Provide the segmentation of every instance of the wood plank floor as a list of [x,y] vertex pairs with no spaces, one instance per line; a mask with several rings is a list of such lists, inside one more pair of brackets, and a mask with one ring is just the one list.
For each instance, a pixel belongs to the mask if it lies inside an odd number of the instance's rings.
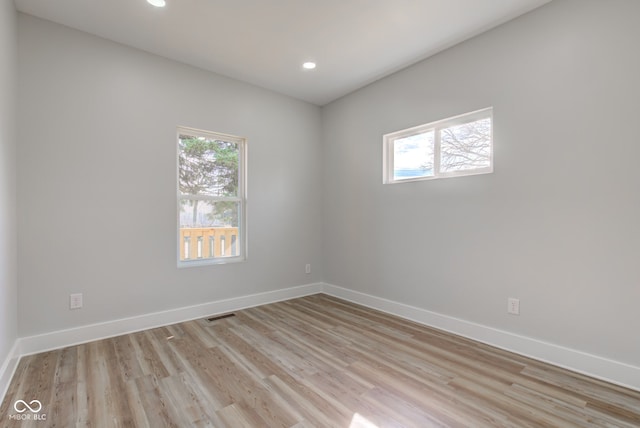
[[[5,427],[291,427],[494,427],[568,427],[573,426],[640,427],[640,393],[611,385],[321,294],[236,312],[236,316],[212,322],[197,320],[62,349],[22,358],[0,410],[0,426]],[[15,400],[41,400],[43,420],[12,420]]]

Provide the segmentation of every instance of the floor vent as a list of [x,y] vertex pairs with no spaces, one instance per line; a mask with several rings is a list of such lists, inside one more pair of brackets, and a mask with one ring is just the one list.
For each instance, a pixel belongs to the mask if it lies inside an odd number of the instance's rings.
[[209,322],[213,322],[218,320],[227,318],[235,316],[235,313],[229,313],[231,314],[226,314],[212,317],[206,318],[206,321]]

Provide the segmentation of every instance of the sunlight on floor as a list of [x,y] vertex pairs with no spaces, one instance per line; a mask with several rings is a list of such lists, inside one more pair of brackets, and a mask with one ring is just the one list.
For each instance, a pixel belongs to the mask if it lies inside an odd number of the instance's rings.
[[379,428],[374,424],[356,412],[353,417],[350,425],[349,428]]

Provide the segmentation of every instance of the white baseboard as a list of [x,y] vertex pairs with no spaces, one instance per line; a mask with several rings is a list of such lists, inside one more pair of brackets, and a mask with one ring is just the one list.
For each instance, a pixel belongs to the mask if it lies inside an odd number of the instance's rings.
[[294,287],[211,302],[133,317],[88,325],[26,337],[19,339],[21,355],[28,355],[102,339],[191,320],[211,315],[216,315],[247,308],[309,295],[321,293],[323,288],[322,282]]
[[94,324],[17,339],[9,355],[0,368],[0,402],[4,395],[21,356],[28,355],[78,344],[218,314],[324,292],[329,295],[375,309],[509,351],[636,390],[640,391],[640,367],[634,366],[561,346],[426,310],[397,302],[329,284],[315,283],[305,285],[217,301],[101,323]]
[[20,358],[20,348],[19,339],[16,339],[10,351],[5,360],[0,367],[0,403],[2,403],[7,391],[12,378],[18,365]]
[[329,284],[324,284],[323,293],[342,299],[378,310],[480,342],[573,371],[629,388],[640,391],[640,367],[631,365],[546,342],[471,322],[415,307]]

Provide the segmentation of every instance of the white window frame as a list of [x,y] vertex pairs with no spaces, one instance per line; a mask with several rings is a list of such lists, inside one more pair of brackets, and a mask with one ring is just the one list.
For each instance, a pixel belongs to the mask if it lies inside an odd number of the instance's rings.
[[[474,175],[492,173],[493,169],[493,107],[487,108],[437,121],[390,133],[383,136],[383,184],[394,184],[437,179],[442,178]],[[480,168],[457,171],[445,172],[440,172],[441,131],[443,129],[472,122],[489,118],[491,121],[491,145],[489,166],[484,168]],[[421,177],[411,177],[404,179],[394,179],[394,142],[397,140],[428,132],[434,131],[434,144],[433,175]]]
[[[176,244],[177,264],[179,268],[232,263],[245,261],[247,257],[247,212],[246,208],[247,180],[247,142],[246,138],[216,132],[208,131],[182,126],[178,126],[176,136],[176,171],[177,207],[177,237]],[[180,148],[179,143],[180,135],[187,135],[214,140],[221,140],[238,144],[239,150],[239,159],[238,166],[239,170],[238,193],[236,197],[220,197],[204,195],[183,195],[180,190],[180,167],[179,163],[180,155]],[[215,202],[234,201],[239,203],[238,237],[236,243],[239,253],[235,256],[211,258],[199,258],[195,257],[188,260],[181,260],[180,247],[180,222],[181,200],[191,200],[195,199]]]

